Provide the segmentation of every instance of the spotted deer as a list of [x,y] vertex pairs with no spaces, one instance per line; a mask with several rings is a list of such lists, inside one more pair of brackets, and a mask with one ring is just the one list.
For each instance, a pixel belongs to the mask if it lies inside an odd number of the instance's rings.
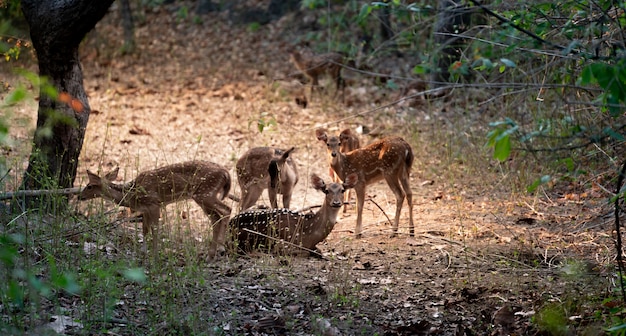
[[315,213],[302,213],[291,211],[287,209],[265,209],[242,212],[231,219],[229,225],[237,240],[237,249],[241,252],[248,252],[254,250],[258,250],[303,256],[314,250],[316,245],[328,236],[336,223],[339,210],[343,203],[343,195],[345,191],[356,186],[358,178],[356,174],[346,176],[343,183],[331,183],[327,185],[318,175],[312,173],[311,180],[312,187],[326,194],[325,199],[320,209]]
[[[341,145],[339,150],[343,153],[346,153],[356,149],[360,148],[360,141],[357,135],[353,133],[350,129],[345,129],[340,132],[339,137]],[[352,190],[351,188],[344,196],[344,205],[343,212],[346,213],[349,202],[351,198]],[[339,178],[332,168],[333,167],[329,167],[330,174],[333,178],[333,182],[338,182]]]
[[346,64],[345,56],[339,53],[333,52],[321,54],[315,54],[308,50],[304,51],[299,51],[294,48],[294,49],[289,50],[290,59],[297,69],[303,73],[307,77],[311,80],[311,99],[312,101],[313,92],[320,89],[319,84],[319,78],[325,75],[330,76],[335,82],[336,89],[334,97],[336,97],[338,92],[341,90],[343,98],[345,87],[345,82],[341,74],[342,67]]
[[400,215],[405,196],[409,207],[409,214],[410,236],[414,235],[412,195],[409,175],[414,159],[412,148],[405,140],[400,137],[394,136],[381,139],[361,148],[345,153],[341,152],[342,141],[339,136],[328,135],[325,129],[316,129],[316,138],[327,145],[328,160],[330,165],[337,175],[342,179],[353,173],[358,175],[358,181],[354,188],[357,200],[357,220],[355,234],[357,238],[361,238],[362,216],[366,186],[378,181],[384,179],[396,197],[396,210],[392,237],[397,235]]
[[148,233],[152,232],[152,253],[156,255],[158,236],[158,224],[161,208],[168,204],[188,199],[193,199],[211,219],[213,226],[213,236],[209,249],[209,257],[212,258],[216,255],[218,248],[223,249],[227,222],[231,212],[230,207],[221,201],[230,193],[231,181],[229,172],[221,166],[214,163],[203,161],[191,161],[166,166],[142,172],[132,181],[122,184],[118,184],[111,182],[117,178],[119,167],[102,177],[87,170],[89,182],[79,195],[79,200],[87,200],[99,197],[112,201],[119,205],[131,208],[131,210],[142,213],[143,248],[146,252],[146,241]]
[[283,207],[288,209],[290,205],[291,197],[294,188],[298,181],[298,173],[295,163],[289,155],[296,149],[293,147],[286,151],[281,149],[270,147],[255,147],[247,151],[236,163],[236,167],[238,182],[240,186],[242,194],[240,204],[240,210],[246,210],[255,204],[264,190],[267,188],[271,206],[274,208],[278,208],[277,194],[282,194]]

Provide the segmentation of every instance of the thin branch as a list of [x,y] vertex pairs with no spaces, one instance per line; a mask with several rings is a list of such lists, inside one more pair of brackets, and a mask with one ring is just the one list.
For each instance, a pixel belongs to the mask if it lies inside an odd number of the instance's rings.
[[621,228],[619,216],[620,211],[619,204],[620,200],[622,197],[620,194],[621,188],[626,172],[626,161],[625,161],[619,174],[618,180],[616,186],[616,194],[617,196],[615,200],[615,219],[616,239],[617,259],[622,296],[625,303],[626,301],[626,292],[623,274],[624,274],[623,263],[621,232],[620,229]]
[[316,255],[323,259],[325,259],[323,255],[316,251],[303,247],[299,245],[288,242],[282,239],[277,238],[255,231],[245,228],[243,228],[243,230],[250,233],[255,234],[268,239],[273,240],[280,243],[289,245]]
[[73,188],[58,189],[48,190],[21,190],[13,192],[8,192],[0,195],[0,200],[4,200],[25,197],[39,196],[48,195],[73,195],[78,194],[84,189],[80,187],[75,187]]
[[[534,33],[512,22],[506,18],[492,11],[476,0],[470,0],[470,2],[477,6],[486,13],[492,16],[501,22],[512,27],[525,34],[537,41],[541,43],[560,50],[565,50],[566,47],[557,44],[546,40],[540,37]],[[574,54],[579,54],[579,51],[572,50],[571,52]]]

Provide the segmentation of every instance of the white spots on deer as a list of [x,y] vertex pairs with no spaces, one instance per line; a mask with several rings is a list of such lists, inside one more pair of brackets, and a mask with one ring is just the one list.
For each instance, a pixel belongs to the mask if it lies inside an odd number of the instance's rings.
[[[343,192],[347,189],[352,188],[356,185],[358,177],[354,174],[348,176],[344,183],[331,183],[327,185],[319,176],[312,174],[311,181],[314,188],[326,194],[322,207],[315,213],[300,213],[291,211],[287,209],[268,209],[247,211],[239,214],[231,219],[230,226],[235,230],[240,249],[244,251],[275,246],[280,246],[277,250],[292,254],[301,254],[308,253],[287,244],[277,244],[281,242],[287,242],[310,250],[327,237],[332,230],[336,221],[337,215],[342,203]],[[274,248],[269,249],[274,252]]]

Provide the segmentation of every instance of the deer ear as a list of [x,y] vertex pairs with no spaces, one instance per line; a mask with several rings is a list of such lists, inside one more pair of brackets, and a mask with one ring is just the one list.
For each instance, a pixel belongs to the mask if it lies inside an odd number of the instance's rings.
[[87,169],[87,173],[89,181],[88,183],[91,184],[100,184],[101,180],[99,176],[96,174],[88,170]]
[[117,167],[112,171],[110,172],[105,175],[105,179],[108,179],[106,180],[111,181],[117,178],[119,170],[119,167]]
[[343,184],[343,185],[345,189],[354,188],[358,181],[358,176],[356,173],[352,173],[346,177],[346,179]]
[[326,142],[327,141],[327,137],[326,130],[322,128],[323,129],[316,129],[315,133],[318,140]]
[[318,175],[314,174],[312,174],[311,177],[311,182],[313,186],[316,190],[319,190],[325,192],[325,183]]
[[281,161],[285,162],[289,156],[295,149],[295,147],[293,147],[291,148],[282,154],[281,159]]

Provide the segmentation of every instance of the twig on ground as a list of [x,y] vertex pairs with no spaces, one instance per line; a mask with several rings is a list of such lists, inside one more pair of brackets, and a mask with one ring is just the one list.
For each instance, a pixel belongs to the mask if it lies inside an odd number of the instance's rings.
[[323,255],[313,250],[285,241],[284,240],[269,236],[262,233],[245,228],[243,228],[244,231],[261,236],[268,239],[273,240],[280,243],[289,245],[308,252],[311,253],[315,254],[320,257],[320,258],[325,259]]

